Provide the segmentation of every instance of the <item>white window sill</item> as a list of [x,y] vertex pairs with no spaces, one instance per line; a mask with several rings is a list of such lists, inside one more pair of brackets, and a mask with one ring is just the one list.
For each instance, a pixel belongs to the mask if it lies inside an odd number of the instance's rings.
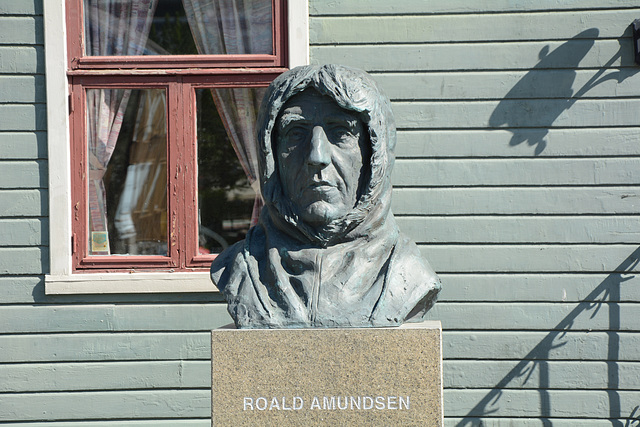
[[158,293],[219,292],[211,280],[208,272],[178,272],[174,273],[105,273],[62,275],[64,276],[49,275],[45,276],[45,294],[50,295],[89,294],[133,294]]

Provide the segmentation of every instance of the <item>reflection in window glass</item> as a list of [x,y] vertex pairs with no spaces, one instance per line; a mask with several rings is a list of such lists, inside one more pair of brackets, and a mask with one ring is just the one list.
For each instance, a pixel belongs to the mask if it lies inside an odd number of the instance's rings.
[[88,159],[89,169],[88,191],[89,213],[89,229],[88,242],[90,255],[167,255],[167,150],[166,95],[163,89],[89,89],[87,93]]
[[252,222],[256,220],[260,205],[260,201],[251,185],[257,179],[256,141],[255,125],[258,106],[264,93],[265,88],[241,89],[196,89],[197,120],[199,237],[199,254],[218,253],[228,246],[244,238]]
[[272,13],[272,0],[84,0],[85,54],[89,56],[183,55],[198,54],[273,54]]

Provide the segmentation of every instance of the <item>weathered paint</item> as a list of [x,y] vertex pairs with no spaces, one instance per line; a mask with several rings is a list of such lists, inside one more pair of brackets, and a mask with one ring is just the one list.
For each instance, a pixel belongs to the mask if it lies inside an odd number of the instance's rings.
[[409,235],[418,243],[437,243],[445,241],[453,243],[512,243],[551,244],[626,243],[633,244],[640,241],[639,217],[630,215],[613,217],[580,215],[576,216],[472,216],[451,217],[443,216],[428,216],[424,217],[410,216],[397,217],[397,221],[402,231]]
[[601,100],[581,99],[574,101],[552,99],[542,100],[526,100],[479,101],[473,102],[461,101],[425,102],[421,101],[411,102],[394,102],[394,110],[398,127],[405,129],[434,129],[494,128],[505,127],[509,128],[604,127],[624,126],[628,124],[635,124],[636,116],[635,112],[640,106],[640,99],[613,99]]
[[[0,315],[4,333],[129,331],[151,331],[210,330],[232,322],[223,304],[177,305],[118,305],[93,305],[89,306],[75,305],[68,307],[55,305],[43,306],[17,306],[5,307]],[[619,313],[621,325],[619,331],[640,331],[640,304],[634,303],[516,303],[504,304],[482,303],[453,303],[441,302],[430,312],[429,319],[441,320],[448,330],[482,329],[487,330],[555,330],[559,328],[568,329],[562,322],[567,316],[572,316],[571,330],[582,331],[587,330],[606,331],[611,328],[610,311],[614,310]],[[467,317],[475,318],[473,325],[468,323]]]
[[47,206],[46,201],[48,194],[46,190],[31,189],[27,190],[6,190],[0,189],[0,217],[29,217],[46,215],[47,211]]
[[[206,360],[210,359],[210,332],[183,332],[136,332],[28,334],[0,335],[0,348],[12,348],[11,352],[0,353],[0,363],[53,362],[160,360]],[[593,361],[606,360],[609,353],[608,344],[612,337],[610,332],[534,331],[450,331],[443,335],[443,348],[445,359],[480,360],[496,359],[521,361],[521,359]],[[629,332],[617,332],[614,337],[619,341],[617,361],[640,362],[640,353],[636,350],[640,344],[640,334]]]
[[76,332],[141,331],[208,331],[232,323],[224,304],[136,304],[54,305],[47,305],[25,306],[21,305],[4,307],[0,312],[0,321],[4,333],[44,332]]
[[3,170],[0,180],[0,187],[6,189],[29,188],[47,188],[47,162],[43,160],[37,161],[4,161],[0,163]]
[[[0,372],[0,392],[27,392],[101,390],[172,389],[195,388],[211,388],[211,364],[208,360],[198,361],[185,361],[177,360],[171,361],[101,362],[26,364],[6,364]],[[92,382],[87,382],[86,378],[92,378]]]
[[0,275],[33,275],[44,274],[48,269],[49,257],[48,248],[40,246],[29,246],[27,247],[0,247]]
[[46,108],[44,104],[22,105],[9,104],[7,105],[0,105],[0,131],[38,131],[46,130]]
[[42,103],[46,101],[45,90],[45,80],[43,75],[0,75],[0,102],[25,103]]
[[490,187],[468,188],[461,187],[447,188],[399,188],[394,191],[392,207],[395,214],[410,215],[448,215],[535,214],[539,215],[608,214],[613,211],[619,214],[637,214],[640,206],[640,193],[637,187],[591,187],[574,186],[572,187]]
[[[178,425],[188,427],[210,427],[212,422],[208,419],[191,419],[183,418],[179,420],[174,419],[170,420],[160,420],[156,419],[150,420],[123,421],[119,420],[115,422],[111,421],[89,421],[85,422],[81,421],[72,423],[74,427],[112,427],[116,426],[121,427],[172,427]],[[53,421],[50,422],[3,423],[4,426],[13,427],[69,427],[69,421],[57,422]]]
[[211,355],[210,332],[202,332],[180,331],[182,332],[94,333],[82,333],[78,332],[49,334],[0,335],[0,348],[10,348],[13,350],[0,353],[1,363],[94,361],[163,360],[209,360]]
[[0,74],[23,74],[44,73],[44,48],[41,46],[0,46]]
[[[551,420],[548,418],[525,418],[519,417],[515,418],[503,417],[498,418],[484,417],[466,417],[464,418],[450,417],[445,419],[445,427],[463,426],[466,425],[471,426],[494,427],[548,427],[552,420],[554,427],[576,427],[576,418],[554,418]],[[618,427],[628,422],[629,418],[621,418],[619,419],[582,419],[578,422],[581,427]]]
[[[505,378],[510,379],[504,388],[515,389],[550,389],[603,390],[607,389],[632,390],[637,389],[637,380],[640,376],[640,363],[636,362],[573,361],[555,361],[545,362],[544,366],[535,361],[531,361],[521,368],[516,361],[493,361],[489,362],[469,360],[449,360],[444,363],[443,371],[444,386],[448,388],[486,388],[488,384],[498,384]],[[613,368],[620,372],[616,379],[609,379],[609,371]]]
[[[205,388],[195,390],[162,390],[97,392],[87,391],[79,393],[61,393],[5,394],[0,409],[0,418],[12,420],[37,421],[44,419],[52,420],[81,420],[88,416],[95,419],[111,419],[115,421],[122,418],[133,419],[197,417],[206,418],[210,413],[210,394]],[[485,390],[448,390],[444,393],[445,416],[463,416],[468,413],[473,416],[487,415],[491,409],[491,416],[518,417],[532,417],[539,414],[538,406],[530,403],[540,397],[538,390],[500,390],[500,400],[485,411],[473,407],[473,402],[485,395]],[[544,393],[556,404],[544,409],[547,417],[588,417],[597,418],[607,403],[609,394],[605,391],[548,390]],[[632,414],[637,404],[637,393],[630,391],[618,391],[617,395],[621,404],[619,417]],[[70,407],[65,404],[70,395],[73,395],[75,404]],[[28,400],[31,404],[24,404]]]
[[[393,185],[397,187],[478,186],[560,186],[579,185],[583,186],[594,185],[633,185],[640,182],[640,157],[619,157],[621,158],[527,159],[407,159],[397,160],[394,168],[392,180]],[[640,231],[640,222],[635,230]]]
[[600,302],[606,293],[608,303],[619,302],[640,302],[640,277],[633,274],[616,274],[610,275],[602,274],[572,273],[568,274],[550,273],[541,274],[529,273],[504,274],[500,273],[482,274],[441,274],[442,281],[448,285],[443,288],[438,301],[469,301],[503,303],[518,301],[543,302]]
[[[545,361],[550,360],[599,361],[605,361],[612,357],[612,353],[609,347],[613,339],[618,343],[615,355],[617,361],[640,362],[640,354],[637,350],[640,343],[640,337],[638,333],[626,332],[583,332],[561,331],[450,331],[443,335],[443,351],[445,359],[478,360],[518,360],[524,367],[530,360]],[[489,389],[497,385],[495,384],[486,384]]]
[[[590,98],[612,98],[636,95],[640,74],[636,67],[610,69],[604,75],[601,70],[549,69],[541,69],[510,71],[488,71],[482,72],[466,71],[422,73],[418,72],[376,73],[375,78],[392,100],[466,100],[539,99],[543,98],[562,99],[581,93]],[[518,84],[525,77],[529,83],[525,85]],[[604,76],[614,77],[607,79],[600,79]]]
[[638,17],[639,8],[622,11],[618,10],[592,11],[594,10],[545,13],[519,13],[436,15],[414,15],[404,16],[400,19],[394,15],[353,17],[349,15],[313,18],[310,22],[310,34],[316,44],[362,44],[364,39],[369,43],[409,43],[462,41],[462,42],[532,40],[547,40],[570,39],[574,37],[589,38],[589,34],[578,35],[586,28],[597,28],[598,32],[595,36],[601,38],[616,38],[622,35],[630,37],[631,31],[628,24]]
[[0,0],[0,14],[5,15],[41,15],[43,11],[42,2],[41,0],[25,0],[21,1],[9,0]]
[[446,2],[418,0],[405,0],[401,2],[390,2],[386,0],[334,0],[329,2],[321,0],[310,1],[310,16],[325,15],[387,15],[410,14],[453,14],[462,13],[479,14],[491,12],[556,11],[581,9],[590,10],[617,8],[630,8],[637,7],[637,2],[633,0],[582,0],[578,3],[574,1],[540,0],[484,0],[482,4],[472,3],[465,0],[450,0]]
[[[336,62],[373,71],[423,71],[500,70],[509,69],[528,70],[541,64],[539,57],[547,51],[552,52],[543,61],[544,67],[554,69],[567,68],[572,69],[599,68],[609,60],[612,67],[629,67],[634,65],[633,57],[618,54],[632,49],[632,40],[628,38],[618,40],[588,40],[580,39],[562,42],[557,41],[522,43],[460,43],[410,44],[348,46],[343,45],[321,46],[311,46],[311,62],[315,64]],[[552,55],[553,51],[563,46],[562,55]]]
[[64,392],[23,394],[15,393],[3,394],[0,406],[0,419],[6,420],[23,421],[61,420],[108,419],[114,420],[117,425],[119,419],[188,418],[205,418],[210,415],[211,398],[209,389],[203,389],[124,391],[110,391],[92,392],[88,391],[69,393]]
[[640,127],[623,127],[621,128],[549,129],[544,136],[546,147],[542,152],[534,154],[530,144],[523,141],[535,141],[541,134],[538,129],[519,129],[518,134],[523,143],[511,145],[515,133],[505,129],[495,129],[490,132],[483,130],[399,130],[398,135],[398,145],[396,153],[399,158],[466,158],[489,157],[586,157],[639,155],[640,147],[636,142],[640,139]]
[[24,45],[35,44],[44,44],[43,31],[43,21],[41,16],[34,17],[30,16],[16,17],[18,16],[0,16],[0,44]]
[[0,246],[39,246],[48,244],[48,233],[49,235],[48,222],[46,219],[36,218],[38,219],[0,219]]
[[[211,386],[211,364],[206,360],[198,361],[157,361],[28,363],[24,364],[5,364],[0,372],[0,392],[80,391],[85,390],[138,390],[164,388],[178,389],[189,388],[207,388]],[[600,390],[610,388],[622,390],[634,390],[637,386],[637,379],[640,375],[640,362],[568,361],[549,361],[543,366],[532,360],[523,368],[518,367],[519,361],[503,361],[447,360],[444,364],[444,386],[448,388],[483,389],[489,384],[497,384],[506,377],[510,379],[504,389],[555,389]],[[608,372],[614,364],[620,375],[613,384],[608,377]],[[90,383],[85,378],[93,378]]]
[[601,273],[605,272],[630,273],[640,272],[640,264],[630,263],[625,269],[618,266],[637,249],[637,244],[633,245],[614,244],[610,245],[515,245],[511,244],[487,245],[438,244],[440,245],[420,245],[419,248],[424,257],[429,260],[435,271],[453,273],[476,273],[480,272],[493,273],[508,272],[513,273],[532,272],[586,272]]
[[[634,303],[563,303],[559,302],[547,303],[529,302],[525,303],[513,302],[505,304],[470,302],[461,303],[455,302],[441,302],[432,309],[427,316],[430,320],[441,320],[448,330],[536,330],[555,331],[559,330],[586,331],[607,331],[615,327],[617,331],[636,332],[640,330],[640,304]],[[612,318],[615,313],[621,326],[612,325]],[[468,318],[474,319],[473,324],[469,323]]]
[[[510,417],[534,417],[538,416],[556,418],[609,418],[609,413],[604,409],[609,407],[610,395],[607,390],[591,390],[587,391],[573,390],[500,390],[497,398],[483,408],[476,407],[472,402],[480,400],[487,394],[487,390],[450,390],[445,391],[444,395],[445,403],[445,416],[463,416],[467,414],[475,416]],[[638,395],[636,391],[615,391],[620,405],[613,418],[620,418],[632,415],[638,404]],[[545,395],[548,399],[541,399],[541,395]]]

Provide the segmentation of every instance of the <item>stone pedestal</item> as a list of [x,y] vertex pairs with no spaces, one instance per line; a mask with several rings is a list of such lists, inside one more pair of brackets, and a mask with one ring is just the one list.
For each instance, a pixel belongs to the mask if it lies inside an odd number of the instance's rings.
[[441,327],[439,322],[425,322],[394,328],[253,330],[220,329],[212,331],[212,425],[259,426],[343,425],[347,426],[398,425],[443,426],[442,387]]

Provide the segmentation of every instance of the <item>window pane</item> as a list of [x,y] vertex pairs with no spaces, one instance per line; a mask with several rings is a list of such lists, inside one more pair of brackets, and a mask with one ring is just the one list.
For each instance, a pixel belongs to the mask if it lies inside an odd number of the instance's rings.
[[216,54],[272,54],[272,0],[84,0],[85,55],[94,56]]
[[166,255],[168,250],[167,237],[167,154],[166,95],[163,89],[87,89],[87,114],[89,171],[88,176],[89,225],[88,242],[90,255]]
[[257,170],[255,140],[255,125],[257,109],[265,88],[251,89],[196,89],[197,120],[198,170],[199,236],[199,254],[218,253],[226,247],[244,238],[251,224],[256,194],[250,184],[257,176]]

